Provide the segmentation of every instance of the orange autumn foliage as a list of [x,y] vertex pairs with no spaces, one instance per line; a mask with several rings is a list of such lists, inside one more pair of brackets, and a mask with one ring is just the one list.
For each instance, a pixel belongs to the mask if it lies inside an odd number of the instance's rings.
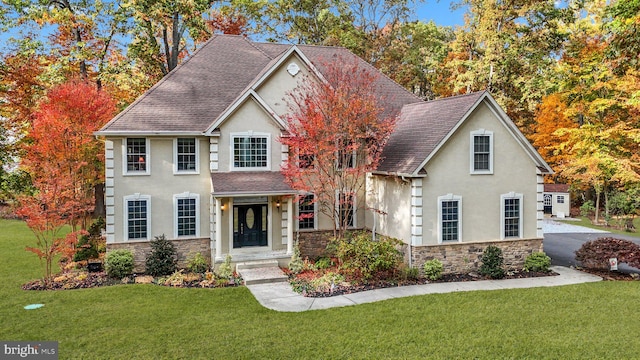
[[[102,145],[92,134],[108,121],[115,113],[115,102],[104,92],[98,91],[94,85],[83,81],[69,81],[50,90],[35,114],[21,166],[30,173],[36,192],[33,196],[24,196],[20,198],[20,208],[18,212],[25,220],[37,238],[37,246],[26,248],[46,261],[46,278],[51,276],[51,261],[55,255],[61,254],[65,257],[71,257],[75,249],[79,226],[85,227],[86,222],[94,207],[94,188],[103,178],[103,158]],[[74,232],[68,236],[61,236],[61,229],[66,224],[71,225]]]
[[543,98],[542,102],[538,107],[536,113],[536,122],[532,134],[530,138],[534,146],[548,163],[554,168],[556,168],[565,162],[567,154],[562,153],[559,148],[559,145],[567,141],[567,135],[560,135],[555,132],[560,129],[573,129],[578,127],[577,123],[571,120],[566,116],[567,106],[563,101],[561,95],[556,93]]

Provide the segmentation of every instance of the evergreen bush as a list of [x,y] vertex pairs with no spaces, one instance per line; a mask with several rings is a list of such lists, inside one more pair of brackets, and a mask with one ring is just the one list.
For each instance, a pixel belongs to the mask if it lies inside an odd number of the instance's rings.
[[164,234],[160,236],[155,236],[154,240],[150,241],[151,251],[146,259],[145,266],[146,264],[146,273],[154,277],[172,275],[177,269],[177,253],[174,244],[165,238]]
[[499,279],[504,277],[505,273],[503,266],[504,259],[503,258],[502,250],[494,245],[489,245],[483,252],[481,259],[482,263],[479,271],[481,275],[488,276],[493,279]]

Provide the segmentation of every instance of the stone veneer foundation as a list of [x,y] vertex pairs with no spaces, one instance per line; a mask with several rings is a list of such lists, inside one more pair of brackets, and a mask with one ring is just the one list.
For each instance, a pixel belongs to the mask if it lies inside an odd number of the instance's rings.
[[[194,254],[198,252],[205,258],[208,264],[211,264],[210,240],[205,238],[206,239],[194,239],[172,240],[177,252],[178,268],[186,268],[187,264],[187,259]],[[134,255],[134,273],[144,273],[145,269],[145,262],[147,257],[151,250],[150,243],[149,241],[137,241],[135,242],[111,243],[107,245],[107,253],[114,250],[121,249],[127,249],[132,251]]]
[[297,234],[298,244],[302,258],[308,257],[309,259],[314,260],[320,257],[324,256],[326,246],[333,237],[333,231],[313,231],[311,232],[300,232]]
[[[471,271],[477,271],[481,263],[480,258],[485,248],[490,245],[494,245],[502,249],[505,269],[522,269],[526,257],[532,253],[543,251],[543,239],[520,239],[518,240],[508,240],[438,245],[412,246],[410,254],[412,266],[418,268],[421,272],[425,262],[434,258],[440,260],[443,264],[445,273],[467,273]],[[315,231],[313,232],[299,232],[298,237],[300,251],[303,258],[307,257],[312,260],[324,256],[326,247],[333,235],[333,231]],[[398,249],[404,253],[405,263],[409,261],[409,253],[408,246],[404,245]]]
[[475,271],[479,268],[481,263],[480,258],[485,248],[490,245],[494,245],[502,249],[504,260],[504,267],[507,269],[522,269],[525,260],[527,256],[534,252],[539,252],[543,251],[543,239],[525,239],[523,240],[508,240],[485,242],[463,243],[440,245],[412,246],[411,253],[413,267],[418,267],[421,271],[425,262],[432,259],[438,259],[443,263],[444,269],[444,273],[467,273],[471,271]]

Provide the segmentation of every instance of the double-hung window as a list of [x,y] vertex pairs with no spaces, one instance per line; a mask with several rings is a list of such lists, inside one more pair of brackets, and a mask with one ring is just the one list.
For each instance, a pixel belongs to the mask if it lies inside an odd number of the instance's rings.
[[182,194],[174,195],[175,220],[174,233],[175,237],[199,237],[199,194],[184,193]]
[[310,195],[301,196],[299,200],[298,209],[299,213],[298,222],[298,229],[302,230],[309,229],[315,229],[315,213],[316,213],[315,209],[314,194],[308,194]]
[[470,172],[473,174],[493,174],[493,132],[483,129],[482,129],[471,132],[470,140]]
[[150,196],[135,194],[136,195],[125,196],[124,201],[125,235],[125,239],[130,240],[143,240],[149,238],[150,224]]
[[268,170],[270,166],[270,134],[256,133],[251,132],[249,133],[239,133],[231,134],[232,144],[232,151],[231,156],[232,168],[236,170]]
[[126,138],[124,141],[124,147],[123,151],[124,157],[124,174],[149,174],[150,170],[149,165],[149,139],[145,138]]
[[346,227],[355,227],[355,194],[351,192],[341,192],[338,197],[338,201],[339,225],[346,225]]
[[448,194],[443,196],[438,197],[438,237],[439,243],[448,242],[458,242],[462,241],[462,197],[452,194]]
[[198,141],[196,138],[178,138],[174,140],[174,172],[178,174],[181,173],[187,173],[196,174],[199,172],[198,155],[199,154]]
[[501,195],[501,239],[512,238],[522,238],[523,230],[522,218],[523,202],[523,194],[511,193]]

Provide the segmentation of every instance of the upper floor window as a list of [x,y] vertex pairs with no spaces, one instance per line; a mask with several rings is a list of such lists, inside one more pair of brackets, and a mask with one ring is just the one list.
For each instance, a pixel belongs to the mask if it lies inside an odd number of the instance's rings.
[[175,219],[175,237],[195,237],[199,236],[199,195],[197,194],[186,193],[182,194],[174,195]]
[[340,170],[354,168],[356,164],[355,158],[356,156],[356,150],[354,150],[351,142],[345,142],[342,147],[337,153],[337,168]]
[[270,134],[255,133],[231,134],[232,140],[232,169],[253,170],[258,169],[265,170],[270,167],[269,157],[270,155]]
[[438,226],[438,232],[439,242],[462,241],[462,197],[450,194],[438,197],[438,217],[439,221]]
[[124,161],[124,174],[149,174],[149,139],[145,138],[125,138]]
[[198,140],[194,138],[177,138],[174,142],[174,162],[175,166],[174,171],[176,173],[199,173],[198,154],[199,156]]
[[298,163],[300,168],[307,169],[312,169],[314,168],[315,156],[314,154],[299,154],[298,159]]
[[481,129],[471,132],[470,145],[470,172],[473,174],[493,174],[493,132]]
[[501,196],[501,239],[510,238],[522,238],[523,230],[522,218],[523,200],[523,194],[513,193],[503,194]]
[[125,236],[126,240],[149,239],[150,220],[150,196],[137,194],[124,197]]
[[298,207],[299,214],[298,221],[298,229],[315,229],[315,207],[314,196],[315,195],[311,194],[300,197]]

